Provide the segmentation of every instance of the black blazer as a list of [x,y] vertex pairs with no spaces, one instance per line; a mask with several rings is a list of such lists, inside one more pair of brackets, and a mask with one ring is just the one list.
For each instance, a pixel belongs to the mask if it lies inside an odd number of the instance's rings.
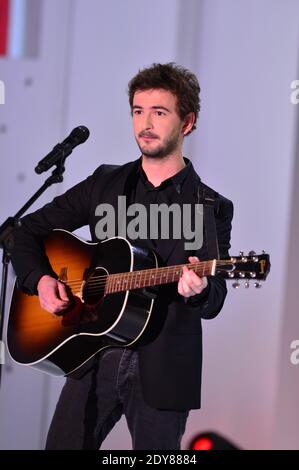
[[[209,280],[209,286],[202,293],[189,298],[187,302],[178,293],[176,284],[164,286],[156,302],[153,314],[154,324],[159,326],[145,336],[143,342],[138,347],[141,382],[144,398],[149,405],[157,408],[182,410],[200,408],[201,374],[202,362],[202,339],[201,318],[214,318],[222,308],[227,291],[225,281],[214,275]],[[95,215],[95,210],[98,204],[105,202],[117,207],[117,199],[119,195],[127,195],[134,181],[140,159],[123,165],[101,165],[92,175],[37,211],[23,218],[21,227],[15,230],[15,244],[12,255],[12,261],[18,280],[19,288],[30,294],[36,294],[36,285],[42,275],[51,273],[51,268],[44,254],[42,241],[53,228],[61,228],[71,231],[88,224],[90,228],[92,241],[96,241],[95,228],[98,219]],[[227,199],[218,194],[218,209],[215,215],[220,257],[227,257],[230,244],[231,221],[233,214],[233,204]],[[208,259],[205,237],[202,248],[196,252],[188,252],[184,250],[184,239],[169,240],[167,259],[168,266],[188,262],[188,256],[195,255],[201,260]],[[176,194],[177,202],[196,204],[199,185],[205,186],[191,167],[193,184],[186,185],[181,194]]]

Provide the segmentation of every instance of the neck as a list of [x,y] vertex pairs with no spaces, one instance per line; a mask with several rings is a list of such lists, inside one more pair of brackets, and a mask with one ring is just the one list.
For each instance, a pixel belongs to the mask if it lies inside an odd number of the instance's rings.
[[165,180],[173,176],[186,166],[185,162],[182,155],[173,155],[169,156],[159,159],[148,157],[142,155],[142,167],[148,179],[154,186],[158,186]]

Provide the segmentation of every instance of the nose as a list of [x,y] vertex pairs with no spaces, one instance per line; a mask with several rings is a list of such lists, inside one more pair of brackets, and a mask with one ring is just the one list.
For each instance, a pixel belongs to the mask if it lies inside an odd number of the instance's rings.
[[144,128],[147,129],[152,129],[153,127],[151,114],[150,113],[146,113],[144,116]]

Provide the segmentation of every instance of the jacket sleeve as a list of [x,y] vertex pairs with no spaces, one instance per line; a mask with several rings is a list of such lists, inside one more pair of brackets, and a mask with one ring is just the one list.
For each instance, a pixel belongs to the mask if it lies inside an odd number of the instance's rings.
[[[220,312],[227,294],[226,282],[220,275],[208,276],[208,286],[199,294],[197,294],[188,298],[188,304],[193,308],[199,309],[201,317],[205,319],[210,319],[215,317]],[[220,259],[228,258],[229,254],[231,231],[233,212],[233,203],[229,200],[219,195],[219,210],[215,218],[219,250]]]
[[100,166],[93,174],[61,195],[53,199],[51,203],[47,204],[42,208],[24,217],[20,221],[20,225],[14,231],[14,246],[12,252],[12,264],[17,276],[17,286],[25,292],[32,295],[37,293],[36,287],[39,279],[45,274],[54,275],[49,262],[45,254],[43,240],[54,228],[58,228],[72,231],[80,227],[88,224],[90,213],[90,204],[92,192],[102,168]]

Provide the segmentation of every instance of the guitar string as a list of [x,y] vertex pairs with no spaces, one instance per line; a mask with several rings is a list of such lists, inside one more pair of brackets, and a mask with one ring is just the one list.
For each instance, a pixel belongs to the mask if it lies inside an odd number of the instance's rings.
[[[181,269],[181,268],[186,265],[175,265],[173,266],[158,267],[156,268],[143,269],[135,271],[123,272],[108,274],[109,276],[128,275],[132,275],[138,273],[151,273],[155,271],[159,273],[166,271],[176,270]],[[186,264],[187,267],[195,267],[193,268],[203,267],[209,263],[213,263],[210,261],[206,261],[208,262],[203,262],[195,264]],[[79,281],[83,279],[72,279],[69,281],[73,282],[74,281]],[[99,276],[96,278],[105,277],[108,275],[106,273],[105,275]],[[96,273],[96,267],[95,270],[92,274]]]
[[[178,266],[173,266],[157,268],[147,269],[135,271],[119,273],[107,274],[95,277],[87,282],[89,283],[98,282],[99,279],[103,278],[106,283],[107,276],[111,277],[127,276],[132,278],[132,277],[144,275],[145,272],[146,275],[155,276],[167,273],[172,274],[179,270],[180,272],[183,265],[176,265]],[[205,269],[214,262],[211,261],[204,262],[195,264],[186,264],[187,267],[194,270],[200,267]],[[72,279],[66,282],[68,285],[74,283],[81,283],[85,280],[81,279]],[[152,273],[156,270],[156,274]],[[228,263],[231,264],[233,263]]]
[[[181,266],[185,265],[178,265],[178,266],[153,269],[147,269],[135,271],[120,273],[107,274],[99,276],[92,278],[88,281],[87,280],[88,284],[98,284],[103,278],[103,282],[107,282],[107,277],[112,279],[110,282],[113,282],[113,277],[115,279],[121,276],[125,277],[126,276],[130,278],[130,280],[134,279],[135,280],[139,277],[143,276],[144,278],[146,274],[146,276],[155,277],[168,274],[172,275],[176,273],[176,271],[181,271]],[[201,266],[204,270],[213,262],[201,263],[206,266],[202,266],[191,264],[185,266],[194,270]],[[83,279],[72,279],[67,281],[67,285],[70,285],[76,283],[79,285],[85,280]],[[221,262],[220,266],[217,261],[217,267],[232,264],[231,262],[227,263]],[[250,272],[253,270],[249,270],[246,272]],[[156,271],[156,273],[153,272]]]
[[[88,282],[85,288],[84,286],[84,292],[87,293],[94,291],[96,292],[100,287],[104,287],[106,286],[108,290],[111,288],[113,289],[111,290],[116,292],[129,290],[136,289],[143,287],[149,287],[153,284],[148,284],[144,283],[147,281],[151,281],[148,279],[139,279],[140,281],[141,286],[136,285],[132,286],[130,281],[128,281],[127,286],[130,286],[128,287],[124,286],[123,281],[119,281],[119,284],[116,285],[117,289],[115,289],[115,285],[113,285],[113,282],[109,283],[105,281],[101,283],[91,285],[91,287]],[[177,282],[173,280],[166,281],[166,283],[164,279],[160,281],[162,282],[156,282],[155,285],[159,285],[168,283]],[[245,278],[231,278],[232,280],[240,279],[238,280],[246,279],[246,275]],[[250,271],[242,271],[242,272],[250,274],[252,272]],[[250,277],[250,279],[255,279],[251,277]],[[136,281],[136,279],[133,280]]]
[[[98,290],[99,286],[101,283],[105,285],[107,283],[107,275],[104,275],[97,278],[92,281],[97,281],[97,282],[93,282],[93,285],[89,288],[84,289],[85,292],[89,292],[92,290]],[[49,327],[53,327],[53,321],[56,320],[55,325],[57,322],[60,324],[62,316],[57,315],[57,316],[48,317],[48,319],[44,318],[42,323],[45,327],[45,322],[48,323]],[[209,261],[192,264],[186,264],[187,267],[191,267],[193,269],[200,266],[204,267],[204,265],[212,264],[214,262],[209,260]],[[227,260],[217,260],[216,265],[217,267],[226,266],[224,265],[235,264],[231,261]],[[176,266],[166,267],[160,268],[156,268],[161,270],[159,272],[166,270],[170,271],[171,270],[179,268],[179,269],[184,265],[180,265]],[[138,271],[134,272],[135,271],[131,272],[119,273],[113,274],[108,276],[126,275],[130,274],[133,277],[132,275],[137,273]],[[36,317],[36,321],[32,322],[31,325],[32,328],[39,328],[39,324],[38,317]],[[83,285],[82,284],[83,280],[78,279],[70,281],[73,283],[77,281],[79,286]],[[143,274],[145,272],[155,271],[155,268],[153,268],[150,270],[148,269],[139,271]],[[253,271],[241,269],[245,273],[249,273]],[[104,278],[104,282],[102,281],[98,282],[98,278]],[[130,290],[133,288],[131,287],[128,289],[123,288],[123,291]],[[107,292],[108,295],[114,292]],[[239,279],[242,280],[242,278]]]
[[[86,282],[85,292],[88,289],[97,288],[102,286],[107,285],[107,287],[111,287],[113,283],[117,282],[117,279],[121,276],[125,277],[125,276],[129,277],[127,285],[131,284],[139,280],[143,282],[150,281],[151,278],[161,276],[166,276],[166,271],[169,276],[177,274],[176,271],[181,270],[181,265],[169,267],[161,268],[157,268],[157,272],[155,274],[151,273],[156,269],[146,270],[134,271],[127,273],[118,273],[107,275],[107,274],[100,276],[92,278]],[[187,264],[186,266],[192,268],[190,269],[195,270],[199,267],[206,268],[214,262],[208,261],[195,264]],[[69,280],[66,284],[73,288],[80,287],[84,281],[83,279],[78,279],[76,280]],[[217,267],[232,264],[234,264],[230,261],[222,260],[224,261],[217,261]],[[241,269],[244,273],[248,272],[249,274],[253,270],[248,270]],[[125,279],[119,279],[118,283],[123,283]],[[168,281],[171,282],[176,282],[174,281]]]

